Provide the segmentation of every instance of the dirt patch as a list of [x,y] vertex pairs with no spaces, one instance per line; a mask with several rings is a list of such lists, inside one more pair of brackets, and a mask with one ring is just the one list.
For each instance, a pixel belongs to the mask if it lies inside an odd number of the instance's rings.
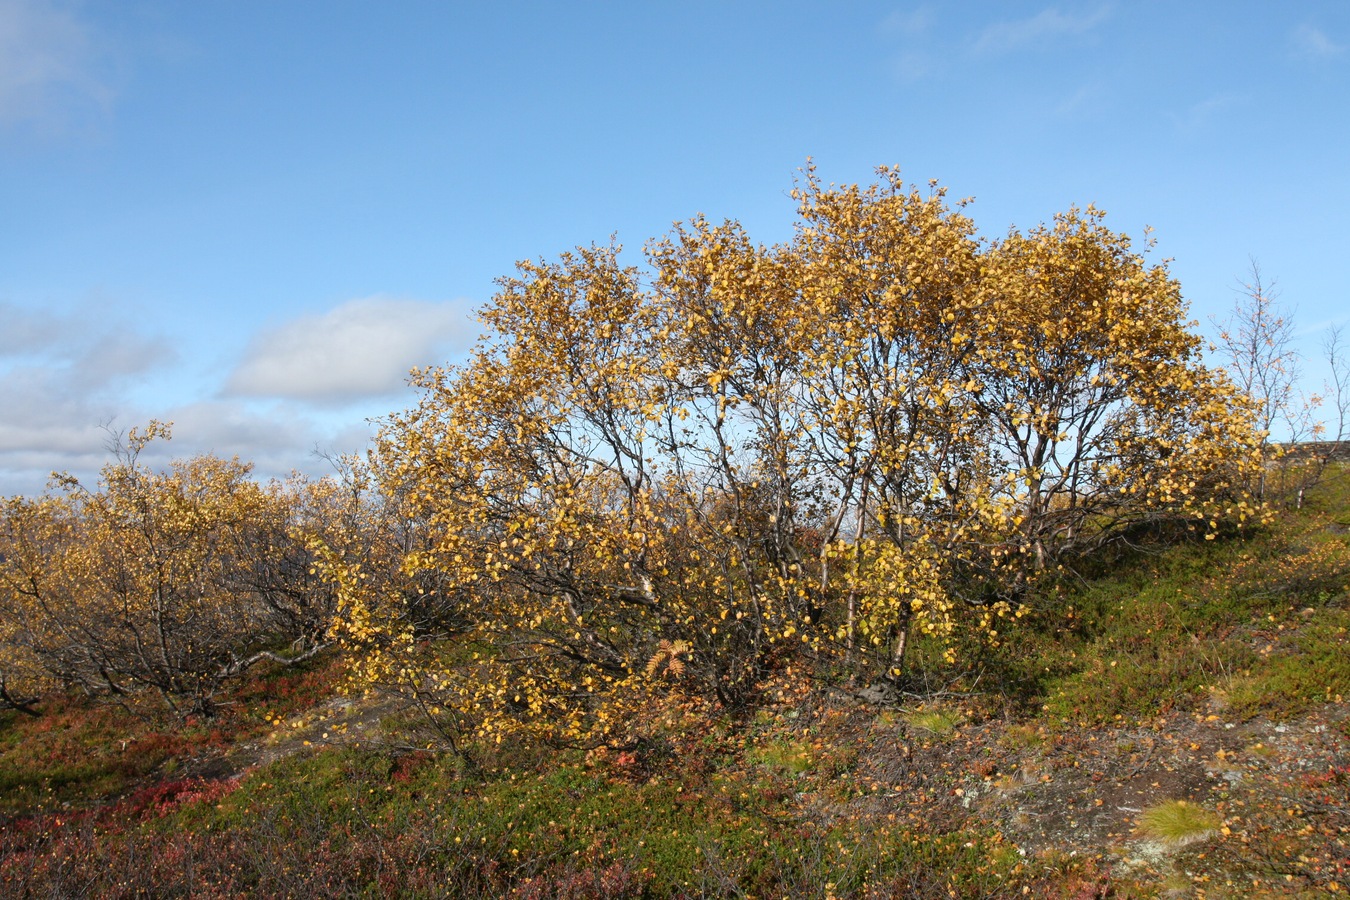
[[[1282,846],[1270,836],[1271,828],[1285,829],[1291,837],[1319,835],[1322,866],[1301,877],[1308,886],[1350,864],[1350,799],[1335,805],[1336,782],[1318,805],[1308,788],[1350,770],[1350,707],[1329,703],[1313,714],[1285,724],[1261,719],[1235,723],[1215,716],[1172,716],[1145,726],[1047,731],[995,721],[959,727],[942,738],[899,724],[868,730],[856,769],[861,795],[844,802],[815,802],[817,816],[872,816],[910,820],[936,830],[986,827],[998,830],[1027,857],[1060,854],[1098,859],[1116,872],[1168,876],[1185,860],[1186,869],[1203,868],[1207,856],[1225,856],[1288,875],[1299,870],[1258,854],[1308,859],[1308,843],[1293,839]],[[1142,813],[1155,805],[1181,800],[1200,807],[1222,825],[1197,840],[1168,843],[1152,839],[1137,829]]]
[[407,712],[407,703],[400,698],[371,696],[367,697],[338,697],[283,722],[261,737],[239,743],[222,752],[196,757],[184,762],[182,772],[188,776],[213,781],[242,777],[247,772],[299,753],[310,752],[327,746],[376,745],[389,739],[381,723]]

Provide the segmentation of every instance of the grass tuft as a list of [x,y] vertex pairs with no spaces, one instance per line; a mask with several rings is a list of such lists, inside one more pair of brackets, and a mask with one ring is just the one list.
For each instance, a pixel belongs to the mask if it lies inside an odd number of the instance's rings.
[[1138,830],[1146,836],[1172,847],[1178,847],[1204,840],[1215,834],[1220,825],[1219,817],[1214,813],[1199,806],[1184,800],[1175,800],[1159,803],[1144,811],[1138,820]]
[[941,709],[917,710],[904,717],[910,727],[928,732],[939,737],[944,737],[952,733],[960,722],[960,718],[956,713]]

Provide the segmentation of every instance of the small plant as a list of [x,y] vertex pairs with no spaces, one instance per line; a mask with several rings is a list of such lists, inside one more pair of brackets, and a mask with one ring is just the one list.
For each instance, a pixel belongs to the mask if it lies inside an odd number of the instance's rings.
[[912,712],[906,716],[906,721],[910,727],[928,732],[939,737],[944,737],[950,734],[959,723],[959,716],[952,712],[940,709],[921,710]]
[[1277,751],[1273,748],[1261,742],[1258,742],[1248,747],[1246,752],[1257,757],[1268,760],[1277,755]]
[[1016,750],[1029,750],[1040,751],[1049,747],[1050,741],[1044,729],[1029,723],[1009,726],[1000,737],[999,741],[1003,746]]
[[1171,847],[1179,847],[1207,839],[1216,832],[1220,824],[1219,818],[1215,813],[1182,799],[1157,804],[1142,812],[1138,822],[1138,830],[1143,834]]
[[775,741],[754,750],[751,755],[757,762],[769,768],[782,770],[795,775],[803,774],[812,770],[817,762],[811,746],[801,742],[783,741]]

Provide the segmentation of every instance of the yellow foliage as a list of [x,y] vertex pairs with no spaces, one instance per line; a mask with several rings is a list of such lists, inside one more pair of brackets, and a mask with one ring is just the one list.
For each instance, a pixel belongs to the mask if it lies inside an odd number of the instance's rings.
[[327,588],[294,575],[307,570],[302,548],[288,537],[309,496],[302,484],[258,484],[245,463],[205,455],[178,461],[156,473],[139,462],[139,454],[152,440],[168,440],[169,426],[154,421],[143,430],[132,429],[92,489],[67,476],[58,480],[59,490],[34,499],[12,498],[0,510],[0,662],[6,679],[17,674],[30,684],[62,683],[129,701],[149,688],[178,713],[208,713],[220,684],[267,656],[268,645],[281,639],[303,652],[313,649],[328,624]]
[[350,560],[323,563],[342,597],[337,633],[362,651],[361,670],[372,684],[400,679],[490,738],[516,732],[582,744],[620,739],[636,711],[658,693],[689,691],[725,705],[744,703],[769,671],[796,652],[833,656],[855,667],[893,676],[903,665],[907,637],[917,632],[952,648],[963,628],[997,644],[1001,619],[1013,619],[1038,578],[1142,523],[1169,520],[1212,530],[1255,514],[1246,487],[1260,456],[1249,413],[1222,376],[1204,367],[1175,280],[1102,225],[1101,212],[1070,210],[1049,225],[982,244],[971,221],[938,190],[908,189],[892,168],[873,187],[824,187],[810,169],[794,192],[801,220],[789,244],[756,246],[739,225],[695,218],[647,247],[647,268],[624,266],[617,246],[580,248],[552,262],[522,262],[481,315],[488,333],[464,367],[415,372],[421,404],[388,420],[372,463],[379,490],[425,527],[423,542],[402,554],[403,579],[433,579],[463,610],[463,628],[445,645],[418,640],[407,621],[407,590],[374,589]]

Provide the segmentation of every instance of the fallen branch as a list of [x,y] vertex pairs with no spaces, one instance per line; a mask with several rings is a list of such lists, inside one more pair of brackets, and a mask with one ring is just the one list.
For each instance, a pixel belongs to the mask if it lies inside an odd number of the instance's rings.
[[233,659],[230,664],[223,668],[219,674],[221,680],[235,677],[262,661],[267,660],[274,662],[284,667],[289,667],[306,661],[331,646],[332,642],[319,643],[307,651],[292,657],[286,657],[271,651],[263,650],[243,659],[237,658]]

